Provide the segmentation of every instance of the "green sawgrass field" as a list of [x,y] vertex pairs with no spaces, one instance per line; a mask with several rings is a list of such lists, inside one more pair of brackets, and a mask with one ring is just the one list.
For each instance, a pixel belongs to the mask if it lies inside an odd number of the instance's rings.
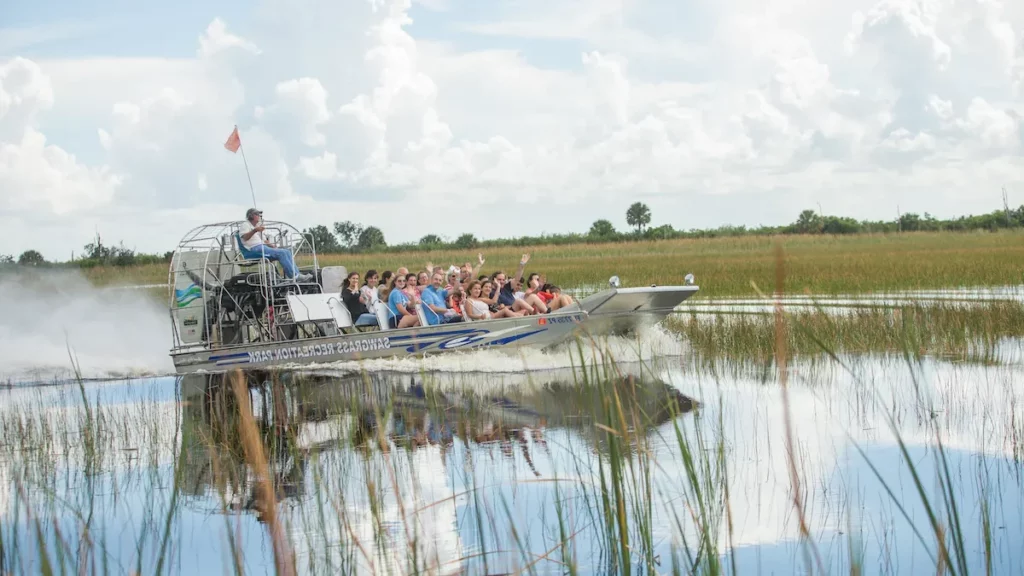
[[[765,290],[773,286],[775,263],[773,245],[780,241],[786,254],[787,292],[830,294],[936,288],[1020,285],[1024,271],[1024,231],[993,232],[957,233],[950,232],[844,236],[791,236],[669,240],[642,242],[487,249],[483,272],[514,271],[524,250],[533,254],[526,271],[544,273],[549,281],[566,288],[602,286],[612,274],[620,276],[624,285],[681,284],[686,273],[693,272],[701,289],[699,297],[753,296],[752,281]],[[364,274],[370,267],[381,272],[403,266],[419,270],[429,261],[438,266],[476,260],[477,250],[404,253],[321,254],[319,265],[341,265]],[[164,263],[132,267],[100,267],[83,270],[86,277],[99,286],[157,284],[167,283],[167,267]]]
[[[687,356],[626,372],[608,341],[580,339],[568,351],[568,374],[540,380],[523,359],[524,381],[484,372],[424,370],[419,375],[381,370],[345,375],[277,371],[188,376],[176,381],[139,379],[112,386],[84,381],[69,349],[75,381],[62,389],[6,387],[0,406],[0,470],[8,484],[8,522],[0,523],[0,573],[179,572],[197,545],[206,547],[202,561],[234,574],[441,573],[747,574],[762,564],[778,573],[888,573],[897,565],[951,575],[1019,573],[1021,500],[1010,498],[1024,470],[1019,354],[1024,327],[1024,305],[1014,300],[858,306],[839,314],[822,307],[753,314],[737,304],[722,311],[678,314],[665,325],[688,340]],[[614,272],[628,284],[677,283],[692,270],[707,296],[753,295],[752,281],[768,292],[779,282],[790,292],[830,293],[1020,284],[1024,233],[919,233],[889,236],[744,238],[536,248],[529,267],[566,287],[600,286]],[[464,262],[474,253],[331,255],[320,261],[360,271]],[[164,283],[166,265],[85,270],[98,285]],[[485,271],[514,269],[521,253],[506,249],[489,251]],[[780,264],[775,242],[782,242],[785,262]]]
[[[840,354],[899,353],[906,350],[918,357],[926,355],[937,356],[960,362],[995,363],[1008,340],[1024,338],[1024,305],[1016,301],[993,300],[972,303],[958,302],[917,303],[898,306],[868,306],[831,314],[826,307],[803,309],[787,313],[786,319],[791,329],[787,331],[784,352],[794,357],[810,358],[830,352]],[[723,360],[761,363],[773,361],[780,353],[775,315],[760,313],[694,313],[669,317],[665,324],[668,329],[685,336],[699,360],[711,363]]]

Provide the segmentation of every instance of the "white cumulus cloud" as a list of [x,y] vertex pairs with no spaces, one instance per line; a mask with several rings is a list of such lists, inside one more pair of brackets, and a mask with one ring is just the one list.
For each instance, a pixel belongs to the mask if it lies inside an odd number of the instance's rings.
[[[221,146],[237,123],[260,206],[293,216],[301,227],[348,218],[380,226],[390,241],[413,240],[448,224],[440,216],[458,214],[460,231],[485,236],[585,229],[597,218],[610,218],[619,224],[626,205],[639,198],[651,205],[655,222],[682,228],[734,224],[782,223],[820,202],[827,211],[865,218],[888,218],[895,207],[943,215],[990,210],[999,204],[999,187],[1024,190],[1024,4],[1000,0],[847,0],[810,4],[793,0],[696,0],[683,7],[657,0],[599,0],[584,11],[572,0],[505,3],[464,10],[466,1],[356,0],[350,2],[263,0],[239,23],[211,16],[207,28],[192,31],[194,57],[33,62],[16,58],[0,66],[0,164],[4,184],[0,215],[27,211],[55,222],[71,217],[67,207],[108,228],[169,214],[189,219],[240,214],[250,202],[242,161]],[[174,227],[163,226],[140,247],[154,252],[175,242]],[[62,122],[94,139],[62,147]],[[42,225],[28,240],[43,247],[53,233]]]
[[74,155],[58,146],[48,144],[45,135],[37,129],[38,115],[51,108],[55,100],[49,79],[34,62],[20,57],[0,64],[0,214],[31,215],[36,212],[67,216],[77,210],[109,202],[122,179],[105,166],[91,167],[78,161]]

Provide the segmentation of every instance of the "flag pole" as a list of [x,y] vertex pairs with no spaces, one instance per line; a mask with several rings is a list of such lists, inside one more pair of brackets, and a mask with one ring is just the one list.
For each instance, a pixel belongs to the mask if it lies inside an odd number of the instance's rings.
[[[255,197],[253,183],[252,185],[251,177],[244,151],[244,146],[239,137],[238,142],[241,153],[249,185],[254,208],[257,208]],[[237,125],[233,128],[237,131]]]

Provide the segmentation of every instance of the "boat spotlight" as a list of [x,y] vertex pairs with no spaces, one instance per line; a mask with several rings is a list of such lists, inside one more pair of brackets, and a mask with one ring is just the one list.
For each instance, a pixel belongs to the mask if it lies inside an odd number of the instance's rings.
[[684,281],[686,285],[693,285],[695,280],[695,276],[691,273],[687,273],[684,278]]
[[620,280],[618,276],[612,276],[609,280],[609,285],[613,288],[618,288],[621,284]]

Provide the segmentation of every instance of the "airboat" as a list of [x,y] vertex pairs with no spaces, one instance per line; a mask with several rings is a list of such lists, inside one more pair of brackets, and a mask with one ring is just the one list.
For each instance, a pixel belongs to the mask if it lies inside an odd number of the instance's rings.
[[169,269],[169,305],[172,329],[172,360],[178,374],[222,372],[236,368],[273,369],[377,358],[420,356],[484,348],[511,349],[522,347],[546,349],[577,337],[628,334],[644,323],[658,323],[699,290],[690,274],[682,286],[621,287],[617,277],[611,277],[608,287],[549,314],[520,317],[428,325],[419,310],[421,327],[390,329],[388,308],[383,304],[376,308],[377,325],[356,326],[340,295],[347,273],[345,266],[319,266],[314,239],[285,222],[264,221],[264,236],[278,247],[290,250],[300,271],[309,276],[307,282],[284,278],[276,262],[253,256],[241,246],[241,221],[202,225],[188,232],[176,247]]

